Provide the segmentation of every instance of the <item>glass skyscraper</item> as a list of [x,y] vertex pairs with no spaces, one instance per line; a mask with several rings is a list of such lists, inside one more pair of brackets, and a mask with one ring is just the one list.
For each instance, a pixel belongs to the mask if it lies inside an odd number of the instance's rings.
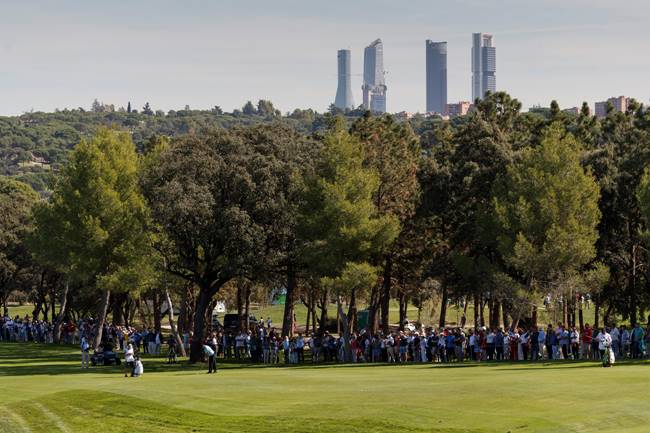
[[426,42],[426,111],[432,113],[445,114],[447,102],[447,42],[434,42],[428,39]]
[[334,105],[342,110],[354,108],[354,104],[351,85],[351,54],[350,50],[344,49],[339,50],[337,55],[338,61],[338,85]]
[[383,62],[383,44],[381,39],[377,39],[364,49],[364,69],[362,90],[363,94],[363,104],[364,108],[373,112],[382,113],[386,113],[386,89]]
[[479,33],[475,33],[471,36],[473,41],[472,48],[472,100],[482,99],[488,90],[493,94],[496,90],[496,47],[493,46],[493,36],[488,34]]

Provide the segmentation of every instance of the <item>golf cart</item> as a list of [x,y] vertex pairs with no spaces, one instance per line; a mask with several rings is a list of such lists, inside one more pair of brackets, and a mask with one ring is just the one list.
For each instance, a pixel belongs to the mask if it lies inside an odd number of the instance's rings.
[[113,345],[109,343],[105,343],[100,349],[94,352],[90,359],[91,364],[94,366],[101,365],[99,366],[120,365],[120,360],[117,354],[113,350]]

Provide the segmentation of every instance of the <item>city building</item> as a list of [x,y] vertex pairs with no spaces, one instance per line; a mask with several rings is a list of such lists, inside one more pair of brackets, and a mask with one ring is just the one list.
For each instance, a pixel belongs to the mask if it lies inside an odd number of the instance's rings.
[[351,79],[351,54],[350,50],[344,49],[339,50],[337,55],[338,61],[338,85],[334,105],[342,110],[355,108],[352,94]]
[[450,117],[463,116],[467,114],[471,110],[472,106],[471,102],[467,101],[461,101],[456,103],[446,104],[444,114]]
[[630,98],[623,96],[609,98],[607,101],[596,102],[595,105],[595,110],[594,110],[596,117],[606,117],[607,113],[607,107],[610,103],[614,111],[619,112],[626,112],[628,108],[630,102]]
[[434,42],[426,39],[426,112],[433,113],[444,114],[447,106],[447,42]]
[[578,115],[580,115],[581,111],[581,108],[579,107],[570,107],[572,108],[567,108],[562,110],[562,112],[569,114]]
[[496,90],[496,48],[493,44],[493,36],[488,34],[480,33],[473,33],[472,38],[473,42],[471,55],[472,57],[472,100],[482,99],[488,91],[494,93]]
[[383,44],[381,39],[377,39],[364,49],[364,67],[362,91],[363,93],[363,107],[373,112],[382,113],[386,113],[386,96],[385,73],[383,65]]

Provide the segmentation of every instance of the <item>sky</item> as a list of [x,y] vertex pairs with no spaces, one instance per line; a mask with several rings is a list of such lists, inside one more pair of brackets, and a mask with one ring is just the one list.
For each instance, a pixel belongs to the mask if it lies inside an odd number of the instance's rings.
[[467,0],[319,0],[185,0],[181,1],[145,0],[0,0],[0,115],[78,107],[89,108],[94,99],[124,107],[129,101],[137,109],[149,101],[153,109],[208,108],[218,105],[227,111],[240,107],[248,100],[269,99],[284,112],[302,107],[325,111],[336,94],[336,51],[342,48],[352,49],[352,83],[356,105],[361,103],[361,79],[364,47],[377,38],[383,39],[387,87],[387,109],[391,112],[425,110],[425,39],[448,42],[448,102],[471,99],[471,33],[476,32],[492,33],[497,50],[497,88],[519,99],[525,108],[538,104],[547,106],[555,98],[563,109],[620,95],[632,96],[646,104],[650,99],[649,79],[650,61],[650,2],[643,0],[503,0],[489,1]]

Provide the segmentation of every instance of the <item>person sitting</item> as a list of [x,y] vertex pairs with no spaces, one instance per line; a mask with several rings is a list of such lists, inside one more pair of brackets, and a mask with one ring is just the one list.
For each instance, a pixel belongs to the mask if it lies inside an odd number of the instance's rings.
[[133,373],[133,377],[139,377],[143,375],[143,366],[142,362],[139,357],[135,357],[135,365]]

